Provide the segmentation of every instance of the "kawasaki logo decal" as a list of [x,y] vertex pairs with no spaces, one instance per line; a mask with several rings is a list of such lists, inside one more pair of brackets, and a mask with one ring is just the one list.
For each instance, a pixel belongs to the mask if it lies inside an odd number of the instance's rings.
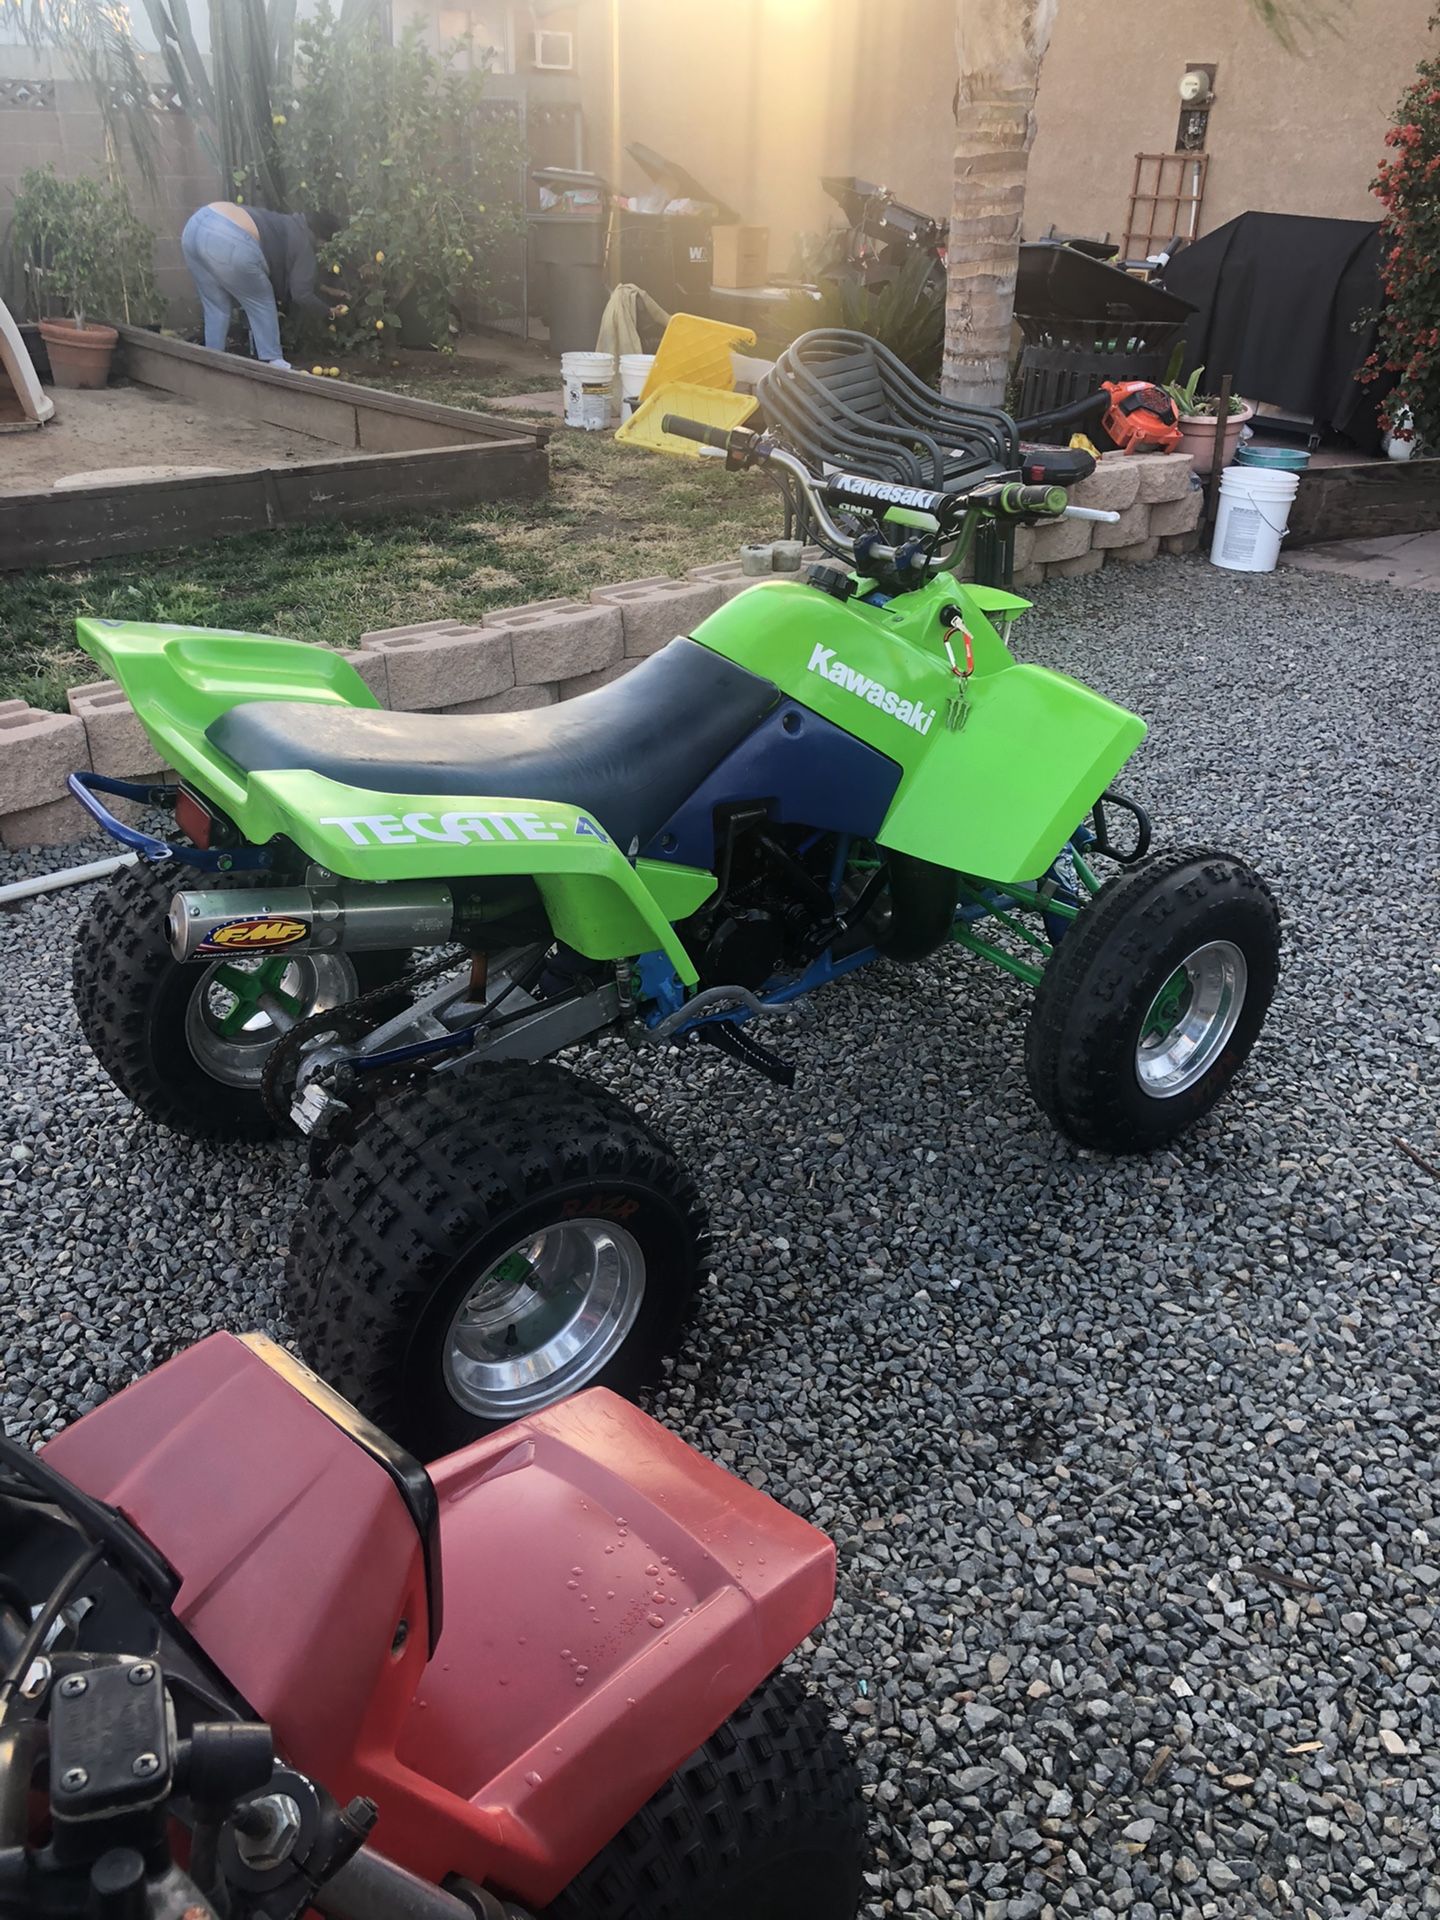
[[826,488],[835,497],[845,501],[864,500],[882,504],[934,512],[944,497],[932,491],[842,473],[832,476]]
[[606,836],[596,824],[583,815],[573,822],[544,818],[530,811],[493,810],[485,811],[416,812],[322,818],[320,824],[339,826],[354,845],[365,847],[414,845],[424,842],[458,845],[502,841],[559,842],[567,833],[606,841]]
[[928,734],[937,710],[914,700],[908,699],[836,658],[834,649],[816,643],[808,663],[808,670],[903,722],[922,735]]

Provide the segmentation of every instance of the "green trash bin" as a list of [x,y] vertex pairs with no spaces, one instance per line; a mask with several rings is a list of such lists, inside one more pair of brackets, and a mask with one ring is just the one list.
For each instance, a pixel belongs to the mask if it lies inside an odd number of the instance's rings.
[[538,308],[549,332],[551,352],[593,351],[609,291],[605,278],[606,212],[602,209],[538,212],[529,216],[530,241]]

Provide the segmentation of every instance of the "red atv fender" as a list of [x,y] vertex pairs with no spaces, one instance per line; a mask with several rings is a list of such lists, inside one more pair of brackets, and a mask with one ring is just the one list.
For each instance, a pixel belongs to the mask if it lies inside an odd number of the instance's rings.
[[261,1337],[213,1334],[68,1428],[45,1448],[45,1458],[84,1490],[118,1507],[167,1559],[181,1580],[173,1614],[260,1717],[270,1721],[284,1759],[344,1800],[363,1793],[379,1803],[378,1851],[433,1882],[457,1872],[537,1907],[549,1902],[831,1609],[835,1549],[820,1532],[700,1456],[630,1404],[592,1389],[433,1464],[429,1477],[289,1355]]

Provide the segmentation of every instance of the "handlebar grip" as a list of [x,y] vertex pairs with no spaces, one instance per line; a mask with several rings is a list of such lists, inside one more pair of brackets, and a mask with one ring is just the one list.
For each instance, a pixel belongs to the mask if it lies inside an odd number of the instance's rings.
[[695,441],[727,452],[730,444],[730,434],[728,430],[717,428],[678,415],[666,414],[662,417],[661,426],[663,432]]
[[[473,1906],[454,1895],[364,1847],[311,1895],[309,1905],[329,1920],[476,1920]],[[502,1913],[507,1910],[497,1901],[497,1910]]]
[[1001,489],[1000,504],[1003,511],[1016,514],[1043,513],[1057,516],[1065,511],[1067,497],[1063,487],[1008,483]]

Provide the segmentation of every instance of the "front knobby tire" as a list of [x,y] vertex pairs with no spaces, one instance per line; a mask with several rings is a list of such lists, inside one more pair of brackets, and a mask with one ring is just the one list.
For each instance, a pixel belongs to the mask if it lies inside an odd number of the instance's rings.
[[[146,1117],[172,1131],[206,1141],[255,1141],[284,1133],[266,1109],[260,1085],[265,1061],[278,1035],[259,1010],[229,1035],[224,1029],[237,1001],[216,978],[224,963],[176,962],[164,934],[165,917],[179,882],[174,865],[143,862],[121,870],[98,890],[78,930],[72,968],[72,997],[83,1035],[107,1076]],[[409,955],[400,953],[299,954],[286,963],[289,994],[299,1015],[341,1003],[401,975]],[[244,869],[223,876],[225,891],[273,886],[273,875]],[[234,976],[243,986],[257,978],[242,961]]]
[[1255,1044],[1277,984],[1281,925],[1269,887],[1244,862],[1228,854],[1192,849],[1153,855],[1106,884],[1058,944],[1037,989],[1027,1033],[1026,1070],[1033,1096],[1055,1125],[1077,1144],[1117,1154],[1158,1148],[1190,1127],[1221,1099]]
[[863,1894],[865,1813],[855,1768],[838,1734],[829,1727],[824,1702],[806,1694],[795,1677],[775,1674],[684,1765],[540,1916],[542,1920],[800,1920],[852,1920]]
[[587,1386],[602,1385],[630,1397],[654,1380],[687,1315],[709,1251],[704,1216],[694,1182],[662,1139],[634,1113],[604,1090],[552,1064],[517,1063],[416,1082],[375,1111],[314,1184],[293,1229],[287,1273],[291,1318],[307,1359],[323,1377],[411,1451],[431,1459]]

